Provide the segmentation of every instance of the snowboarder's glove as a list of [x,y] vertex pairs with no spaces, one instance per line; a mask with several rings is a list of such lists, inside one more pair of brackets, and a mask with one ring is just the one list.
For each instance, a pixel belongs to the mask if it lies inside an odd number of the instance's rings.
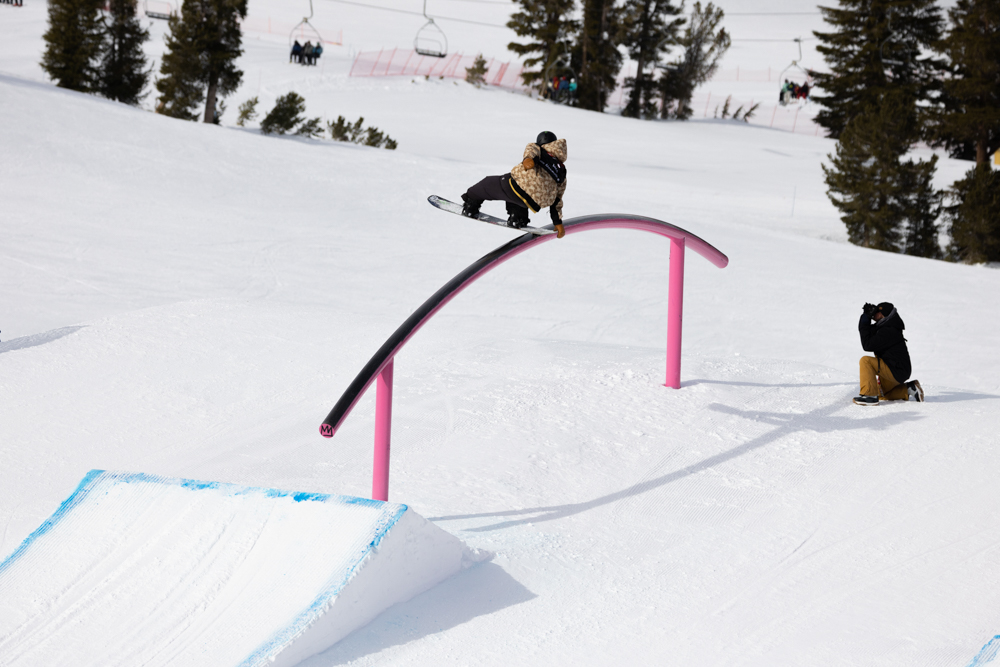
[[555,229],[557,234],[557,238],[562,239],[565,234],[564,226],[561,222],[555,224]]
[[870,303],[866,303],[863,307],[864,312],[869,318],[873,318],[874,315],[877,310],[877,306]]
[[524,158],[522,162],[522,167],[529,170],[534,168],[535,164],[534,158],[529,156]]

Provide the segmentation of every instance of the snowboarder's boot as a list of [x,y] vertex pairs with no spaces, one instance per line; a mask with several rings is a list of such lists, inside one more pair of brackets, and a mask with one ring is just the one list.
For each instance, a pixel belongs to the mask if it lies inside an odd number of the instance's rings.
[[853,402],[858,405],[867,406],[875,406],[879,405],[879,398],[875,396],[871,396],[859,395],[853,399]]
[[530,222],[527,208],[507,202],[506,208],[509,215],[508,220],[508,226],[519,229],[527,226]]
[[479,200],[475,200],[467,197],[464,193],[462,197],[464,204],[463,203],[462,215],[471,218],[477,218],[480,212],[480,208],[483,202]]
[[918,380],[914,380],[905,383],[908,390],[908,394],[909,400],[913,400],[919,402],[924,402],[924,392]]

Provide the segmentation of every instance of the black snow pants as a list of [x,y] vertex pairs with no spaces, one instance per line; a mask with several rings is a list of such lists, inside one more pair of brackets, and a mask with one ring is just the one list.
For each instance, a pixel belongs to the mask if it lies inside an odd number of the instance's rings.
[[508,173],[501,176],[488,176],[469,188],[462,198],[466,202],[482,202],[486,200],[506,201],[508,213],[516,213],[527,212],[527,208],[512,190],[509,181],[512,176]]

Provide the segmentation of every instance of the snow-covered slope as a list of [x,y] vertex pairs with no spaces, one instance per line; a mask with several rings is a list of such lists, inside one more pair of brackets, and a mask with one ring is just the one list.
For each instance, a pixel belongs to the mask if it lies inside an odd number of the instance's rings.
[[88,473],[72,496],[0,566],[0,596],[5,601],[0,618],[0,655],[5,665],[224,665],[290,667],[325,649],[394,604],[402,602],[455,574],[469,558],[460,542],[402,505],[348,497],[292,492],[97,470]]
[[[331,442],[318,436],[317,425],[367,359],[413,309],[467,264],[510,238],[510,232],[443,214],[425,203],[428,193],[454,198],[479,177],[508,170],[539,130],[550,129],[569,140],[567,216],[612,212],[649,215],[691,230],[725,252],[732,262],[722,271],[693,255],[687,262],[682,390],[662,388],[669,243],[646,235],[613,230],[569,237],[521,255],[465,291],[418,334],[396,361],[391,500],[405,503],[469,545],[497,555],[388,613],[305,664],[603,664],[752,665],[801,664],[965,665],[1000,628],[996,520],[1000,379],[996,272],[851,247],[824,192],[820,164],[833,142],[721,121],[653,123],[556,107],[509,93],[438,80],[349,79],[349,57],[332,49],[324,70],[289,66],[281,38],[247,40],[246,82],[229,106],[259,92],[263,105],[292,88],[306,96],[309,115],[364,117],[401,142],[393,152],[176,121],[52,87],[35,71],[45,10],[0,6],[0,147],[0,290],[0,527],[0,555],[14,551],[92,467],[362,497],[370,490],[373,395],[365,398]],[[864,410],[849,403],[856,390],[860,305],[894,301],[904,318],[916,375],[926,387],[929,401]],[[938,186],[954,180],[967,165],[943,159]],[[389,21],[385,46],[403,45],[402,28]],[[763,11],[781,3],[744,3]]]

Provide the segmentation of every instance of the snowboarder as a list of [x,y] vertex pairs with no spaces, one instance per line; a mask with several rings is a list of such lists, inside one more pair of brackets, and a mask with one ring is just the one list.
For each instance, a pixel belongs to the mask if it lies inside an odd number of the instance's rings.
[[547,206],[558,237],[562,238],[565,232],[562,220],[563,196],[566,189],[566,170],[564,163],[567,157],[566,139],[558,139],[551,131],[542,131],[534,142],[526,145],[522,162],[513,167],[510,172],[501,176],[488,176],[468,189],[462,196],[464,203],[462,214],[469,217],[476,217],[484,200],[505,200],[509,227],[522,228],[530,223],[528,210],[536,212]]
[[862,346],[865,351],[874,352],[875,356],[863,356],[860,360],[860,395],[853,399],[855,404],[868,406],[878,405],[880,395],[887,400],[915,400],[921,403],[924,399],[924,393],[918,380],[907,381],[911,373],[911,363],[903,332],[905,325],[892,303],[884,302],[877,305],[866,303],[858,326]]

